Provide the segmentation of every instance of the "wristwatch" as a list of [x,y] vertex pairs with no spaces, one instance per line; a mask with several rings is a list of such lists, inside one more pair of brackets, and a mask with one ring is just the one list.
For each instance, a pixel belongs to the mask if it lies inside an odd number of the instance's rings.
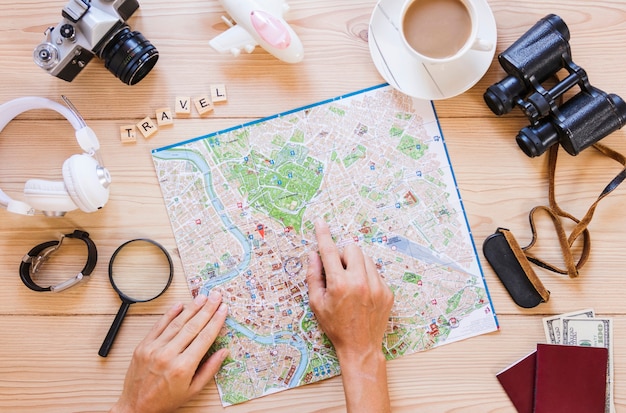
[[[89,276],[95,267],[97,262],[97,250],[95,244],[89,237],[89,233],[75,229],[73,233],[62,235],[60,239],[44,242],[32,248],[22,259],[19,270],[21,279],[25,285],[33,291],[42,292],[60,292],[75,285],[81,281],[85,276]],[[32,277],[40,270],[42,265],[49,259],[50,255],[60,248],[65,237],[70,238],[79,239],[85,242],[88,251],[86,264],[81,272],[67,280],[56,285],[45,287],[40,286],[33,281]]]

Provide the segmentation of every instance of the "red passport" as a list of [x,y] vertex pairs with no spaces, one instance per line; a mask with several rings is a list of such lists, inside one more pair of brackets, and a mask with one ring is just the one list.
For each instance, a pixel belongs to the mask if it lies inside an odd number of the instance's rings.
[[536,356],[535,398],[534,413],[604,413],[606,406],[606,397],[608,354],[607,348],[543,344],[538,344]]
[[604,413],[606,406],[607,368],[608,366],[608,349],[604,348],[545,344],[537,344],[537,350],[495,375],[519,413]]
[[536,350],[499,373],[496,376],[502,386],[513,404],[519,413],[533,413],[535,384],[536,366]]

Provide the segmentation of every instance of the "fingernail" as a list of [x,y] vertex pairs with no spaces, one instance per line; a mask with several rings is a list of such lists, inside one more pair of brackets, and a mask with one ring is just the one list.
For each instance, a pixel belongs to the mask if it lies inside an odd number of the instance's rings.
[[183,309],[184,305],[182,302],[178,302],[172,306],[172,311],[181,311]]
[[218,292],[213,290],[209,293],[208,300],[209,300],[214,303],[221,302],[221,294]]
[[329,226],[328,225],[325,220],[321,217],[319,217],[315,219],[314,224],[316,228],[327,226]]
[[230,350],[227,348],[223,348],[220,353],[220,356],[222,363],[227,359],[230,354]]
[[221,303],[217,310],[217,312],[222,313],[228,313],[228,306],[226,304],[222,303]]
[[200,294],[195,297],[194,302],[195,303],[198,305],[202,306],[203,305],[207,302],[208,297],[207,296],[203,294]]

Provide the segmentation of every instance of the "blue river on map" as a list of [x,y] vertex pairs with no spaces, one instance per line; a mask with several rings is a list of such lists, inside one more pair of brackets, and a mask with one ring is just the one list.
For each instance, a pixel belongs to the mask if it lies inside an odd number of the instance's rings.
[[[223,274],[207,281],[203,286],[201,292],[206,295],[214,287],[229,281],[243,272],[250,265],[251,246],[247,237],[233,223],[224,210],[224,206],[215,193],[212,184],[212,179],[209,165],[203,157],[193,150],[179,148],[158,152],[155,157],[166,160],[181,160],[191,162],[200,170],[204,178],[206,192],[209,196],[212,205],[220,217],[222,222],[235,238],[239,241],[243,248],[243,260],[238,266]],[[260,336],[237,322],[228,316],[226,323],[230,328],[242,334],[251,340],[260,344],[267,345],[285,344],[295,347],[301,354],[300,362],[288,386],[293,386],[300,382],[302,376],[305,372],[309,359],[306,343],[299,336],[287,331],[282,331],[269,336]]]

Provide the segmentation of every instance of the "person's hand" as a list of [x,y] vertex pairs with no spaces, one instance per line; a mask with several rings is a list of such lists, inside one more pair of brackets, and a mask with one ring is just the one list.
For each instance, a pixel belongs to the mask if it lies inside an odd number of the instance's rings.
[[217,372],[228,353],[228,349],[221,349],[210,356],[204,363],[200,364],[224,323],[228,312],[226,304],[221,304],[222,298],[218,292],[212,292],[208,297],[199,294],[188,307],[179,304],[170,309],[156,324],[135,350],[125,380],[122,395],[110,412],[133,412],[152,413],[171,412],[202,390]]
[[348,245],[340,252],[332,239],[328,226],[325,222],[318,220],[315,225],[319,254],[312,252],[309,256],[308,268],[306,278],[309,289],[309,303],[322,329],[334,345],[340,362],[348,411],[381,413],[389,411],[385,358],[382,352],[382,341],[393,303],[393,294],[380,275],[372,259],[364,255],[359,247],[353,244]]
[[388,323],[389,315],[393,302],[393,295],[379,274],[375,265],[370,257],[364,256],[360,248],[354,244],[349,244],[340,252],[331,237],[328,225],[323,220],[315,223],[319,254],[312,252],[309,257],[307,277],[310,305],[322,329],[332,342],[339,355],[354,353],[360,354],[374,350],[380,352],[382,348],[382,339]]

